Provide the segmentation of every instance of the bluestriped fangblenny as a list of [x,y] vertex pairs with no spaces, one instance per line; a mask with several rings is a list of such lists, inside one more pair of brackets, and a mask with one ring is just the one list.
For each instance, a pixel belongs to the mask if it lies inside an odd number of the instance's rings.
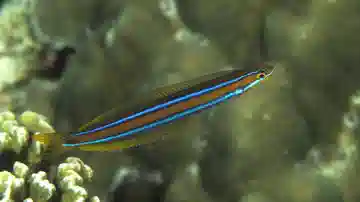
[[222,103],[230,99],[241,95],[264,80],[271,75],[274,69],[272,67],[255,71],[245,72],[237,69],[225,70],[197,78],[184,82],[160,88],[154,91],[151,97],[128,109],[124,110],[116,108],[99,116],[89,123],[82,127],[79,131],[67,134],[35,134],[32,138],[54,149],[65,150],[75,148],[86,151],[109,151],[120,150],[152,142],[158,139],[164,134],[155,130],[170,124],[189,116]]

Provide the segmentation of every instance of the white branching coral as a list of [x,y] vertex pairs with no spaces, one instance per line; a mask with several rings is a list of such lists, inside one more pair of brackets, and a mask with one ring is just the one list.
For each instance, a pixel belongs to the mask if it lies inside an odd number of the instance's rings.
[[[30,131],[35,132],[33,131],[44,132],[54,132],[53,128],[47,122],[44,117],[36,113],[29,111],[24,112],[20,117],[20,123],[15,119],[15,115],[11,112],[5,111],[7,112],[0,113],[0,152],[10,150],[19,153],[25,148],[27,148],[28,144],[29,136]],[[35,158],[34,156],[42,155],[40,154],[41,148],[38,142],[30,146],[29,158]]]
[[65,160],[65,162],[59,165],[57,169],[57,177],[58,183],[60,187],[64,193],[62,197],[62,201],[81,201],[85,200],[88,196],[86,189],[82,187],[84,181],[90,181],[93,175],[93,170],[82,162],[80,158],[70,157]]
[[48,123],[46,118],[43,116],[31,111],[25,111],[25,112],[21,114],[19,118],[21,123],[29,130],[44,133],[49,133],[54,132],[54,130],[52,126]]
[[23,4],[9,2],[4,5],[1,10],[0,27],[0,91],[7,85],[11,84],[26,77],[29,69],[31,65],[28,65],[30,60],[34,58],[34,54],[40,47],[40,45],[32,39],[29,27],[29,23],[27,23],[27,17],[28,13],[27,5]]
[[[64,162],[59,164],[57,168],[55,181],[48,177],[49,174],[43,171],[38,171],[34,173],[36,165],[41,162],[44,149],[40,143],[34,140],[30,142],[31,135],[38,132],[45,133],[50,133],[55,131],[45,117],[36,113],[31,111],[27,111],[16,117],[14,113],[7,111],[0,113],[0,155],[9,152],[14,152],[20,156],[27,152],[27,156],[22,156],[28,164],[18,161],[14,161],[12,171],[6,170],[0,172],[0,193],[3,193],[0,197],[1,202],[6,202],[18,200],[42,202],[50,200],[55,193],[61,193],[61,201],[66,202],[83,201],[87,200],[96,202],[100,201],[98,197],[88,198],[88,192],[83,186],[85,182],[90,182],[93,175],[93,170],[80,159],[73,157],[68,157]],[[25,192],[27,186],[28,196]]]
[[[19,121],[24,125],[26,129],[32,132],[50,133],[55,131],[52,126],[48,123],[45,117],[41,115],[31,111],[24,111],[19,117]],[[33,141],[29,148],[28,155],[28,159],[29,163],[33,164],[37,163],[41,160],[42,150],[43,152],[42,147],[40,143],[35,141]]]
[[12,150],[16,152],[16,153],[20,153],[23,148],[27,146],[29,135],[29,134],[25,127],[19,125],[19,124],[15,119],[15,115],[10,112],[4,112],[0,114],[0,135],[1,133],[0,142],[0,152],[4,150]]
[[55,185],[51,183],[47,180],[47,175],[45,172],[41,171],[40,172],[32,174],[29,180],[30,184],[30,197],[36,201],[43,202],[41,201],[46,201],[50,199],[54,193],[56,189],[55,190]]
[[16,161],[13,166],[13,173],[16,177],[25,179],[25,177],[26,179],[29,173],[29,168],[26,164]]
[[2,200],[3,201],[11,201],[15,193],[16,193],[22,189],[25,183],[23,178],[18,178],[16,177],[11,173],[7,171],[1,171],[0,174],[0,193],[3,193]]

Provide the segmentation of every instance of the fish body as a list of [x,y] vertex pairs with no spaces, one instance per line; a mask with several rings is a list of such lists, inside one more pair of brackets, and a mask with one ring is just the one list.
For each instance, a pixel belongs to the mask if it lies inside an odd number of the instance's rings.
[[76,132],[64,135],[56,134],[38,134],[34,135],[34,139],[54,148],[60,148],[64,150],[75,148],[86,151],[109,151],[120,150],[152,142],[162,137],[164,133],[154,130],[174,123],[187,117],[215,106],[240,95],[244,93],[258,84],[272,74],[273,70],[265,69],[250,72],[246,72],[235,69],[225,70],[185,82],[164,87],[154,91],[155,96],[145,102],[143,102],[128,110],[122,111],[115,109],[96,118],[89,124],[86,125]]

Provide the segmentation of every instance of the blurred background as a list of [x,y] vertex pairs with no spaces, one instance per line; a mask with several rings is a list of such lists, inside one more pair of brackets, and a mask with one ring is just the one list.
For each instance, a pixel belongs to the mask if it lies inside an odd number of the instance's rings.
[[[11,111],[15,116],[30,110],[42,115],[56,131],[73,131],[97,115],[115,106],[125,106],[128,102],[159,86],[178,82],[220,70],[229,66],[249,71],[257,69],[265,62],[271,62],[277,67],[270,79],[243,96],[203,114],[188,125],[169,132],[179,134],[177,138],[158,142],[153,145],[118,152],[100,153],[72,152],[94,171],[92,182],[83,185],[89,195],[97,195],[100,201],[129,202],[342,202],[360,202],[360,159],[358,158],[360,105],[360,0],[307,0],[299,1],[273,0],[102,0],[75,1],[71,0],[2,0],[0,15],[0,107],[2,111]],[[16,159],[10,151],[2,150],[2,170],[9,170]],[[57,201],[55,196],[48,200]],[[66,201],[82,201],[72,199]]]

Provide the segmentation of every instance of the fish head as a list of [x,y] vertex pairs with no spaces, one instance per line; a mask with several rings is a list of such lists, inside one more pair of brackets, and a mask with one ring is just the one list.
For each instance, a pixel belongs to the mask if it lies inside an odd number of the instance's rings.
[[265,64],[267,65],[259,70],[249,73],[240,81],[239,80],[239,84],[235,92],[235,94],[241,94],[246,91],[259,84],[266,80],[271,76],[275,69],[275,67],[269,64]]
[[268,79],[272,74],[275,68],[265,68],[258,70],[258,71],[255,76],[256,78],[255,77],[254,82],[260,83]]
[[269,76],[271,76],[274,71],[276,67],[275,63],[267,62],[269,63],[264,63],[262,68],[261,69],[258,73],[258,77],[262,80],[261,81],[265,80],[269,78]]

